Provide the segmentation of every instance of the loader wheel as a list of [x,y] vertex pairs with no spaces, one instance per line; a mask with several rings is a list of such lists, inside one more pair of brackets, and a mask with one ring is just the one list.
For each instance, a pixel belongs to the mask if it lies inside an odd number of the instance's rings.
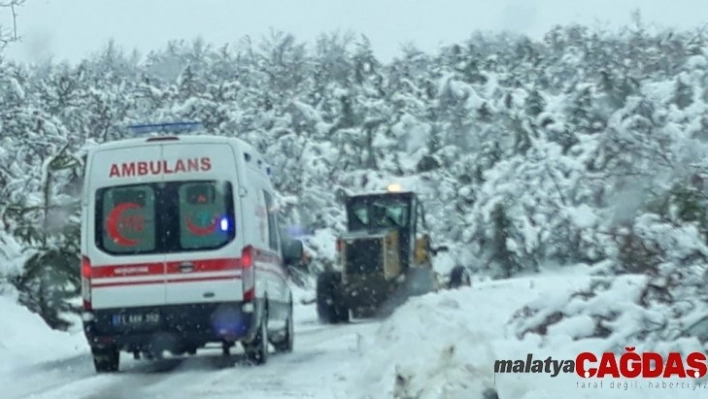
[[463,286],[471,286],[471,277],[468,269],[463,266],[459,265],[453,268],[451,272],[448,287],[450,289],[454,289],[459,288]]
[[349,309],[342,303],[341,296],[341,274],[337,272],[324,272],[318,275],[316,289],[316,293],[317,311],[320,321],[327,324],[335,324],[349,321]]

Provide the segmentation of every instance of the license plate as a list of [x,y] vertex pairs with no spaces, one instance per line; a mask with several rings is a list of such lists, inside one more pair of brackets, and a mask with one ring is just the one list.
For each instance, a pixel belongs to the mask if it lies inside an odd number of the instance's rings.
[[146,313],[129,313],[117,314],[113,316],[113,326],[139,326],[154,325],[159,324],[160,320],[160,316],[158,312],[150,312]]

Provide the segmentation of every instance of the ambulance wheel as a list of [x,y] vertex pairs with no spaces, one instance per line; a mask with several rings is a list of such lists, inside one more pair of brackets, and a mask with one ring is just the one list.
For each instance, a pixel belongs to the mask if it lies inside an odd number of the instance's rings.
[[349,321],[349,310],[341,299],[341,274],[337,272],[324,271],[318,275],[316,287],[316,300],[318,317],[321,322],[327,324],[335,324]]
[[267,322],[268,318],[267,307],[263,311],[261,318],[258,331],[252,341],[242,344],[246,355],[247,362],[257,365],[261,365],[267,363],[268,359],[268,352],[269,346]]
[[293,302],[291,297],[289,307],[289,312],[286,326],[285,331],[285,335],[282,341],[277,342],[273,343],[276,352],[284,352],[282,353],[292,352],[294,348],[294,331]]
[[459,288],[463,286],[471,286],[471,277],[468,269],[463,266],[459,265],[453,268],[450,274],[449,287],[451,289]]
[[105,373],[116,372],[119,370],[120,358],[120,354],[117,348],[113,347],[107,348],[91,348],[95,370],[98,373]]

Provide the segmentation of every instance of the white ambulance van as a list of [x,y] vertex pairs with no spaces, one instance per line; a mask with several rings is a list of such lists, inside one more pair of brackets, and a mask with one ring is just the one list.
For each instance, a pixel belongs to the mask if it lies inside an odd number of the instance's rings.
[[293,299],[288,284],[287,264],[299,261],[303,252],[302,242],[281,237],[274,206],[274,191],[267,164],[255,148],[240,139],[195,135],[130,139],[99,145],[88,153],[82,207],[82,282],[84,331],[91,348],[97,373],[118,371],[121,351],[131,353],[137,358],[158,356],[166,351],[176,354],[195,354],[197,349],[213,343],[221,344],[225,355],[240,341],[249,360],[257,364],[266,363],[270,342],[276,351],[287,352],[293,349]]

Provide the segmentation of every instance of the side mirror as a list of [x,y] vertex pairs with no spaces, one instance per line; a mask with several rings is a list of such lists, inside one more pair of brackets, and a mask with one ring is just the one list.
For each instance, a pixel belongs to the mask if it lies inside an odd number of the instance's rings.
[[347,192],[343,189],[342,188],[338,188],[335,192],[335,199],[338,203],[343,204],[344,204],[348,196],[347,197]]
[[304,248],[302,243],[300,240],[292,239],[283,242],[283,259],[286,266],[295,266],[300,264],[303,260]]

